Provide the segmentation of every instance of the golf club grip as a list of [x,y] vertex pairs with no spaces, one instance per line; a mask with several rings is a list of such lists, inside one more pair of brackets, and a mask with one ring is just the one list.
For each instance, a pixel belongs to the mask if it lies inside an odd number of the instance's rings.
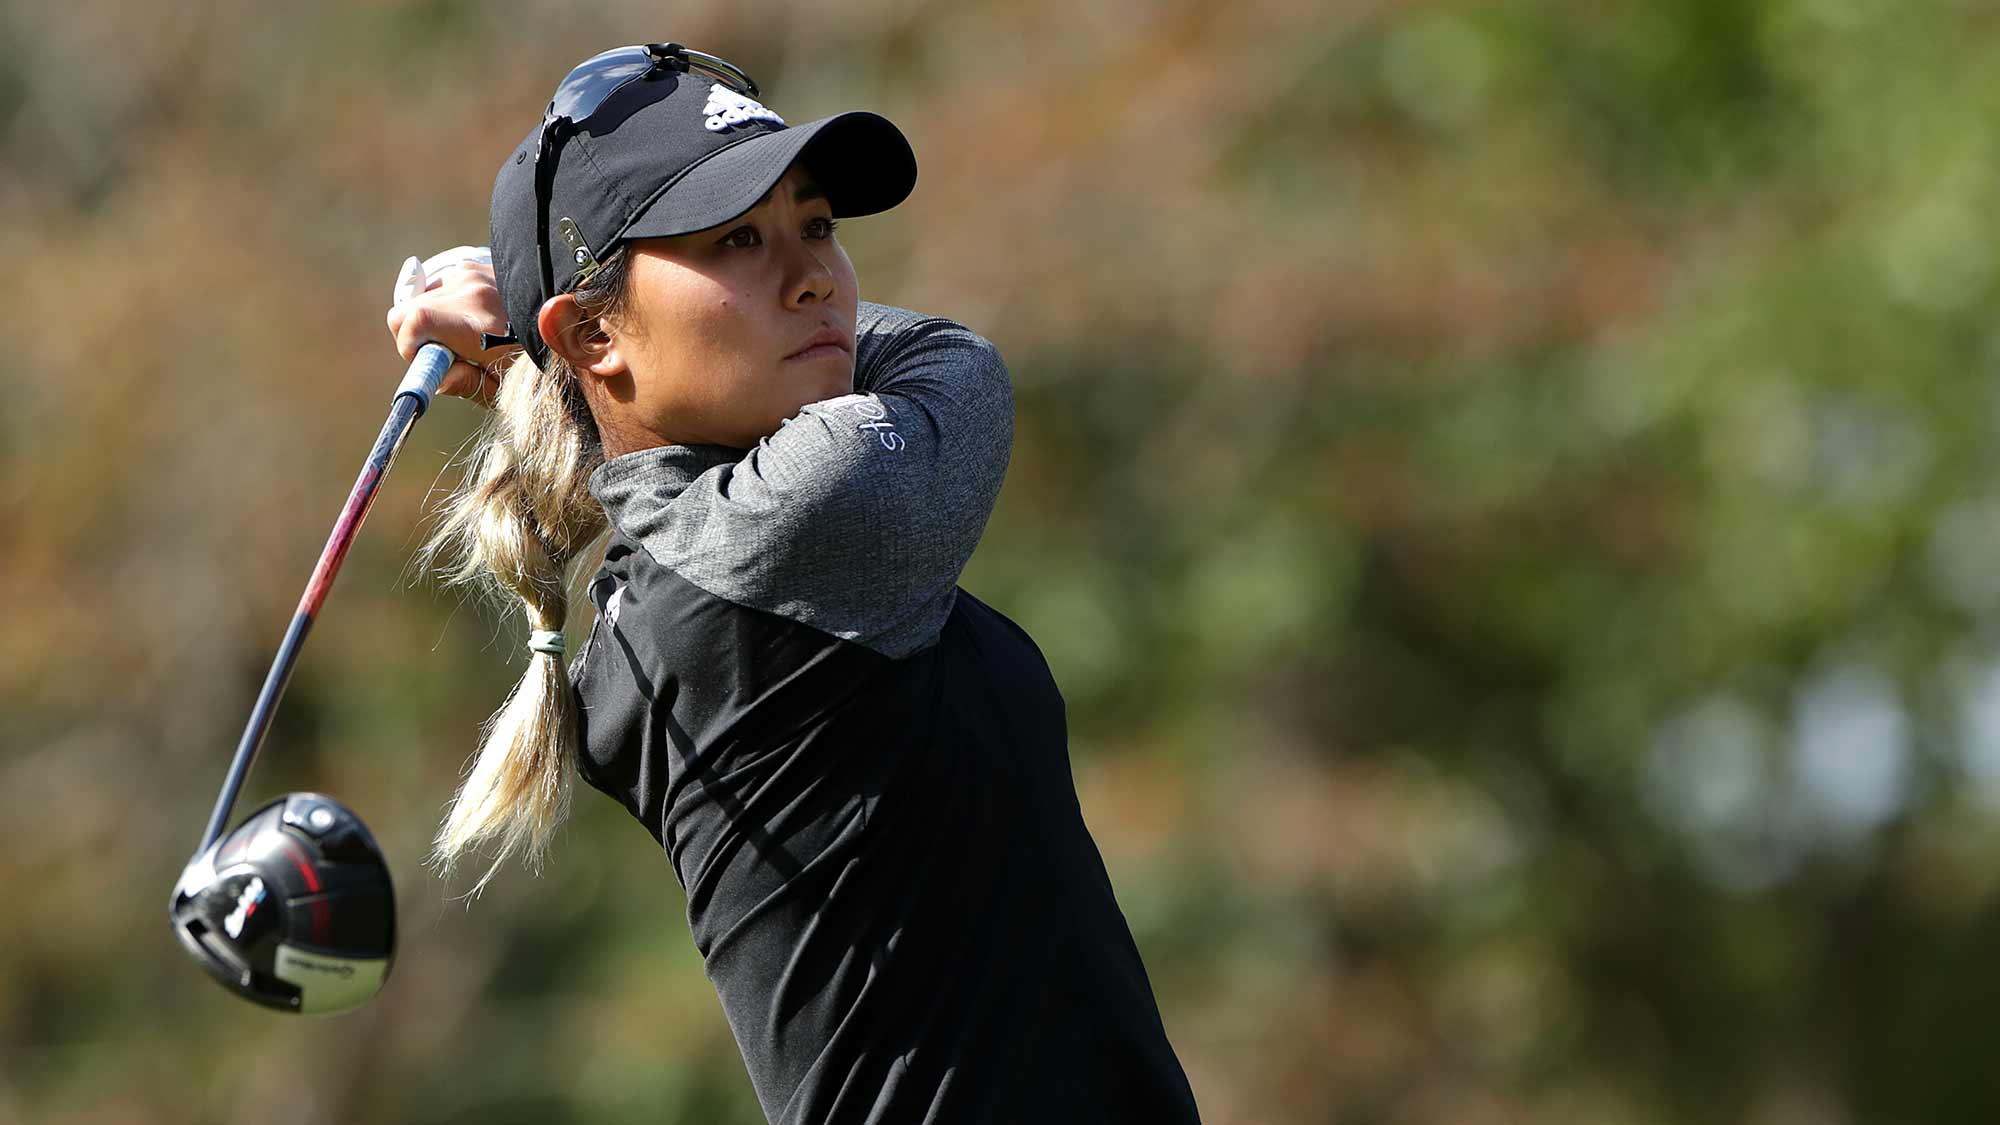
[[336,576],[373,503],[379,486],[416,419],[421,416],[455,358],[441,345],[427,344],[422,348],[393,397],[391,409],[318,560],[257,699],[196,855],[208,848],[225,830],[228,816],[269,727],[311,625],[329,593]]
[[425,411],[454,362],[453,354],[440,344],[428,343],[422,346],[396,391],[396,397],[411,395],[417,399],[419,416]]

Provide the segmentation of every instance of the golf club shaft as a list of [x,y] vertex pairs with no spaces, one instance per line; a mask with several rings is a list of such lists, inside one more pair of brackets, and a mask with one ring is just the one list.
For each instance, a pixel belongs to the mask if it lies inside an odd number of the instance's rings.
[[420,350],[392,400],[392,408],[320,556],[257,699],[209,821],[194,854],[199,855],[222,836],[230,812],[271,724],[305,639],[374,500],[382,478],[386,476],[409,430],[424,411],[454,360],[450,352],[438,344],[427,344]]

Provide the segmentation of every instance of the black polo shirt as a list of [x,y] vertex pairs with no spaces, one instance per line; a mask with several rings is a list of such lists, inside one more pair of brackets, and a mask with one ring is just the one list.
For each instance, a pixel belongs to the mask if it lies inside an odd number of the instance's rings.
[[865,303],[861,309],[854,395],[811,405],[752,450],[664,446],[608,461],[590,481],[614,528],[606,561],[591,590],[599,619],[571,671],[581,701],[584,779],[622,804],[658,838],[687,892],[689,923],[765,1111],[773,1122],[1194,1122],[1194,1099],[1165,1034],[1144,968],[1079,808],[1068,762],[1063,701],[1038,648],[1018,626],[955,585],[996,498],[1011,444],[1011,398],[1005,368],[989,343],[953,323]]

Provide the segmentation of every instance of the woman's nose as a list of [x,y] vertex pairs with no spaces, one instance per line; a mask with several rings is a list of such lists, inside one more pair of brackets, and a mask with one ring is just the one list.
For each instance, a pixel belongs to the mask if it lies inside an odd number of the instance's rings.
[[794,253],[787,284],[787,304],[793,306],[825,301],[833,295],[835,280],[834,273],[822,259],[822,252],[810,246],[800,246]]

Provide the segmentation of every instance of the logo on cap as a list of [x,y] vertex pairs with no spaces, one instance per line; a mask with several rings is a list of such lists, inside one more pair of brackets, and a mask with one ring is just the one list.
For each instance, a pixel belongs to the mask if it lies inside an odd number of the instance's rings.
[[706,104],[701,112],[706,116],[706,128],[713,132],[721,133],[759,119],[783,127],[786,123],[777,114],[756,101],[718,83],[712,86]]

